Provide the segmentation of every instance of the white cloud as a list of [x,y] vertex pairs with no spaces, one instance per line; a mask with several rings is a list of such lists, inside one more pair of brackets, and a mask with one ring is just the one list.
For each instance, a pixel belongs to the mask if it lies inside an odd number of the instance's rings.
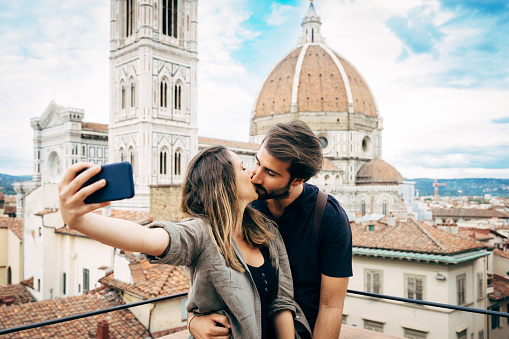
[[[442,162],[444,169],[439,170],[425,166],[430,164],[420,157],[426,149],[432,153],[438,150],[459,147],[466,149],[470,147],[495,147],[509,144],[507,129],[490,123],[494,119],[506,116],[509,105],[509,94],[507,89],[479,88],[445,88],[436,83],[433,74],[446,71],[458,64],[461,56],[446,56],[472,35],[476,35],[475,28],[470,31],[447,29],[447,35],[437,47],[443,58],[436,59],[428,55],[412,55],[402,62],[397,61],[403,45],[385,24],[388,18],[398,15],[404,15],[411,9],[421,4],[421,1],[404,2],[378,2],[367,0],[340,3],[332,0],[325,0],[316,8],[323,21],[322,33],[327,39],[329,46],[343,55],[355,65],[369,84],[376,98],[380,112],[384,120],[383,143],[383,154],[386,161],[394,166],[406,177],[453,177],[478,176],[482,173],[487,176],[509,177],[509,171],[477,168],[461,168],[462,164],[468,166],[468,155],[433,158],[433,163]],[[451,17],[451,13],[438,13],[441,22]],[[467,77],[457,82],[471,83],[475,80]],[[437,6],[433,4],[432,9],[437,10]]]
[[257,82],[258,76],[253,74],[231,55],[246,43],[259,36],[260,32],[253,31],[245,28],[245,22],[250,18],[251,14],[243,9],[247,5],[245,0],[231,0],[227,2],[200,2],[199,19],[199,48],[198,109],[199,135],[233,140],[248,141],[249,135],[249,117]]
[[[109,6],[106,1],[87,1],[87,11],[72,2],[51,4],[51,8],[46,8],[50,4],[34,3],[33,12],[40,12],[41,17],[26,18],[16,29],[0,27],[0,92],[3,98],[0,102],[0,114],[2,118],[0,128],[3,132],[0,148],[1,157],[7,157],[10,161],[1,161],[0,173],[21,174],[32,174],[32,130],[30,126],[30,118],[40,116],[51,100],[55,99],[58,104],[86,109],[86,120],[107,123],[109,114],[109,62],[108,58],[109,28]],[[12,5],[11,17],[21,16],[14,11],[24,10],[25,6]]]
[[277,3],[272,3],[271,5],[271,9],[272,11],[268,18],[266,22],[270,26],[276,26],[280,25],[284,23],[288,20],[290,16],[295,14],[296,12],[296,8],[292,6],[288,5],[284,5]]

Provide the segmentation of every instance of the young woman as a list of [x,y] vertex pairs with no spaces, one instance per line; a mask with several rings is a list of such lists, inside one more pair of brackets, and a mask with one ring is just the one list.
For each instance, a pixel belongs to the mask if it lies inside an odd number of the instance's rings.
[[85,182],[100,171],[100,166],[93,167],[76,176],[77,172],[92,165],[87,163],[79,163],[72,166],[66,171],[59,187],[62,216],[67,226],[108,245],[130,251],[144,253],[150,262],[187,266],[191,281],[191,289],[186,307],[191,314],[190,323],[195,315],[215,313],[228,317],[232,338],[265,338],[273,332],[279,338],[295,338],[295,325],[301,331],[309,327],[301,310],[293,300],[293,287],[288,259],[282,238],[273,224],[247,204],[258,198],[255,187],[251,182],[251,174],[245,170],[238,156],[220,145],[200,152],[190,163],[183,187],[181,210],[190,217],[180,223],[154,222],[145,228],[133,222],[107,217],[91,212],[110,203],[84,204],[84,199],[93,192],[104,186],[105,182],[101,180],[80,190]]

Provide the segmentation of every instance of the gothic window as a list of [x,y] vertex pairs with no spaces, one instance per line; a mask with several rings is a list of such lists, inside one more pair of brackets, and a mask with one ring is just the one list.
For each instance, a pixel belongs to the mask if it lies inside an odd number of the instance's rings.
[[162,26],[163,35],[171,36],[172,37],[177,38],[178,30],[178,0],[163,0],[162,12],[162,18],[163,18],[162,22],[163,28]]
[[366,213],[366,204],[363,200],[361,203],[361,216],[364,216]]
[[135,91],[135,86],[134,81],[135,80],[131,79],[131,83],[130,88],[131,89],[130,94],[130,107],[135,107],[135,96],[136,92]]
[[167,153],[168,153],[166,149],[163,149],[159,154],[159,174],[162,175],[166,175],[167,173]]
[[174,87],[174,108],[176,111],[180,111],[181,110],[182,96],[182,84],[179,80]]
[[174,175],[179,176],[181,175],[181,152],[179,148],[174,154]]
[[129,156],[129,160],[127,160],[131,163],[133,171],[133,175],[135,172],[135,154],[133,147],[130,147],[128,152]]
[[382,213],[383,215],[387,215],[388,214],[387,207],[387,203],[385,200],[382,205]]
[[125,0],[125,28],[126,38],[131,36],[133,34],[134,18],[134,10],[133,6],[134,0]]
[[119,152],[120,162],[124,162],[125,161],[124,154],[124,149],[122,148],[120,148]]
[[121,108],[124,109],[126,108],[126,94],[125,87],[122,81],[121,86]]
[[165,108],[169,107],[168,106],[168,83],[166,78],[162,80],[160,84],[160,107]]

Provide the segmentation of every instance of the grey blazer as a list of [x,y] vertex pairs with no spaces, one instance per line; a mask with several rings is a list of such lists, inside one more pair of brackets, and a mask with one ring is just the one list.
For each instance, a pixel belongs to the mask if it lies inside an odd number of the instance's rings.
[[[224,315],[228,318],[231,325],[232,338],[261,338],[261,308],[260,299],[253,279],[241,252],[234,241],[235,252],[245,268],[245,272],[238,272],[228,267],[223,256],[218,252],[218,248],[214,239],[210,234],[205,225],[206,220],[188,218],[179,223],[173,223],[161,221],[155,222],[146,227],[163,227],[170,235],[170,244],[165,254],[161,257],[145,256],[150,263],[168,264],[176,266],[181,265],[186,266],[191,282],[191,288],[186,306],[187,310],[197,315],[216,313]],[[272,265],[276,271],[279,283],[277,295],[269,306],[269,316],[281,310],[291,310],[294,316],[296,332],[311,331],[303,312],[293,299],[293,285],[289,262],[285,247],[279,231],[270,222],[267,226],[276,237],[269,242],[269,249]]]

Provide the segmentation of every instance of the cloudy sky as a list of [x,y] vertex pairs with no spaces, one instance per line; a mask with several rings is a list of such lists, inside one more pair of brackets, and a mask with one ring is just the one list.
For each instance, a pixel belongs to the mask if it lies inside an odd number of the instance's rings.
[[[509,3],[505,0],[390,0],[315,0],[314,5],[322,20],[322,32],[329,46],[355,65],[370,85],[384,120],[383,143],[383,159],[395,167],[407,178],[454,178],[477,177],[509,178]],[[74,1],[70,0],[19,0],[0,2],[0,172],[13,175],[32,174],[32,132],[30,119],[41,115],[52,99],[60,105],[85,109],[85,121],[109,123],[109,0]],[[301,31],[300,24],[309,4],[308,0],[269,1],[265,0],[199,0],[199,135],[248,142],[250,116],[255,97],[269,71],[296,43]]]

